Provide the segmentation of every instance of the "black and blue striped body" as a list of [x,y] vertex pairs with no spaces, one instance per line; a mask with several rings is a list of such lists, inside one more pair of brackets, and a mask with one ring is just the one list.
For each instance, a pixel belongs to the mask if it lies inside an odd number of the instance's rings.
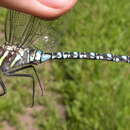
[[54,53],[49,54],[51,55],[51,59],[81,59],[96,60],[103,60],[117,62],[125,62],[130,63],[130,58],[129,56],[125,56],[115,55],[108,53],[104,54],[106,53],[102,54],[93,52],[58,52]]
[[107,61],[120,62],[125,62],[130,63],[130,57],[128,56],[114,55],[110,53],[104,53],[104,54],[92,52],[57,52],[55,53],[51,53],[51,59],[81,59],[96,60],[103,60]]
[[28,48],[20,48],[16,46],[4,46],[0,48],[0,65],[3,71],[7,71],[17,66],[23,66],[29,64],[39,64],[45,62],[49,60],[57,60],[74,59],[80,59],[97,60],[101,60],[117,62],[123,62],[130,63],[130,58],[129,56],[125,56],[115,55],[109,53],[103,54],[92,52],[53,52],[51,53],[45,52],[41,50],[32,49]]

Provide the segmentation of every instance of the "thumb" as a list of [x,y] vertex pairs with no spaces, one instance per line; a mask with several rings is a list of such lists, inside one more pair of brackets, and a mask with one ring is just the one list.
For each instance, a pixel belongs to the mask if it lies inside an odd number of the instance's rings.
[[13,9],[26,13],[36,16],[43,18],[52,19],[60,16],[69,11],[75,4],[77,0],[0,0],[0,6],[2,6],[8,8]]

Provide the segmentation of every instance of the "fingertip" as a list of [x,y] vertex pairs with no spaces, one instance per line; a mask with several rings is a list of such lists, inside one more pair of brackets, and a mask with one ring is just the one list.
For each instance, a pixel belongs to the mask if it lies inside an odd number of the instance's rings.
[[54,19],[64,14],[70,10],[75,4],[78,1],[76,0],[23,0],[19,1],[15,0],[0,0],[2,1],[1,6],[12,9],[20,11],[26,13],[36,16],[37,16],[44,19]]

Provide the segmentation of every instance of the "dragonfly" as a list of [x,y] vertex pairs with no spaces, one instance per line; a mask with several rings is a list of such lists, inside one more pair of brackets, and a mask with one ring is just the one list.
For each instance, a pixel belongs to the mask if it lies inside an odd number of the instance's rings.
[[[34,75],[33,75],[29,73],[16,73],[27,69],[32,68],[33,71],[37,78],[42,94],[43,96],[44,88],[40,81],[40,79],[36,70],[35,66],[43,63],[48,61],[55,60],[77,59],[94,60],[101,60],[115,62],[123,62],[130,63],[130,56],[116,55],[109,53],[84,52],[66,52],[68,51],[62,52],[51,52],[47,51],[48,48],[44,49],[44,50],[36,48],[35,46],[37,39],[42,38],[43,41],[45,41],[43,45],[47,42],[47,46],[55,42],[55,36],[58,28],[54,28],[53,22],[50,21],[49,24],[45,21],[41,20],[36,17],[22,13],[13,10],[9,10],[6,17],[5,24],[5,41],[0,47],[0,67],[1,71],[4,75],[14,77],[14,76],[18,77],[22,77],[31,78],[33,82],[32,83],[32,106],[34,105],[35,93],[35,80]],[[0,87],[1,87],[3,91],[0,95],[1,96],[5,95],[7,91],[6,92],[6,87],[1,77],[0,78]],[[41,23],[43,22],[44,24]]]

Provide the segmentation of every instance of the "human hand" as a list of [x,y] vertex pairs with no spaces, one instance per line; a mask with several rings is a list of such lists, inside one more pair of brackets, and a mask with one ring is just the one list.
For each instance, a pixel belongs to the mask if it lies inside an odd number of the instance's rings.
[[70,10],[75,4],[78,1],[76,0],[0,0],[0,6],[2,6],[8,8],[13,9],[26,13],[36,16],[46,19],[53,19],[58,17],[64,14]]

